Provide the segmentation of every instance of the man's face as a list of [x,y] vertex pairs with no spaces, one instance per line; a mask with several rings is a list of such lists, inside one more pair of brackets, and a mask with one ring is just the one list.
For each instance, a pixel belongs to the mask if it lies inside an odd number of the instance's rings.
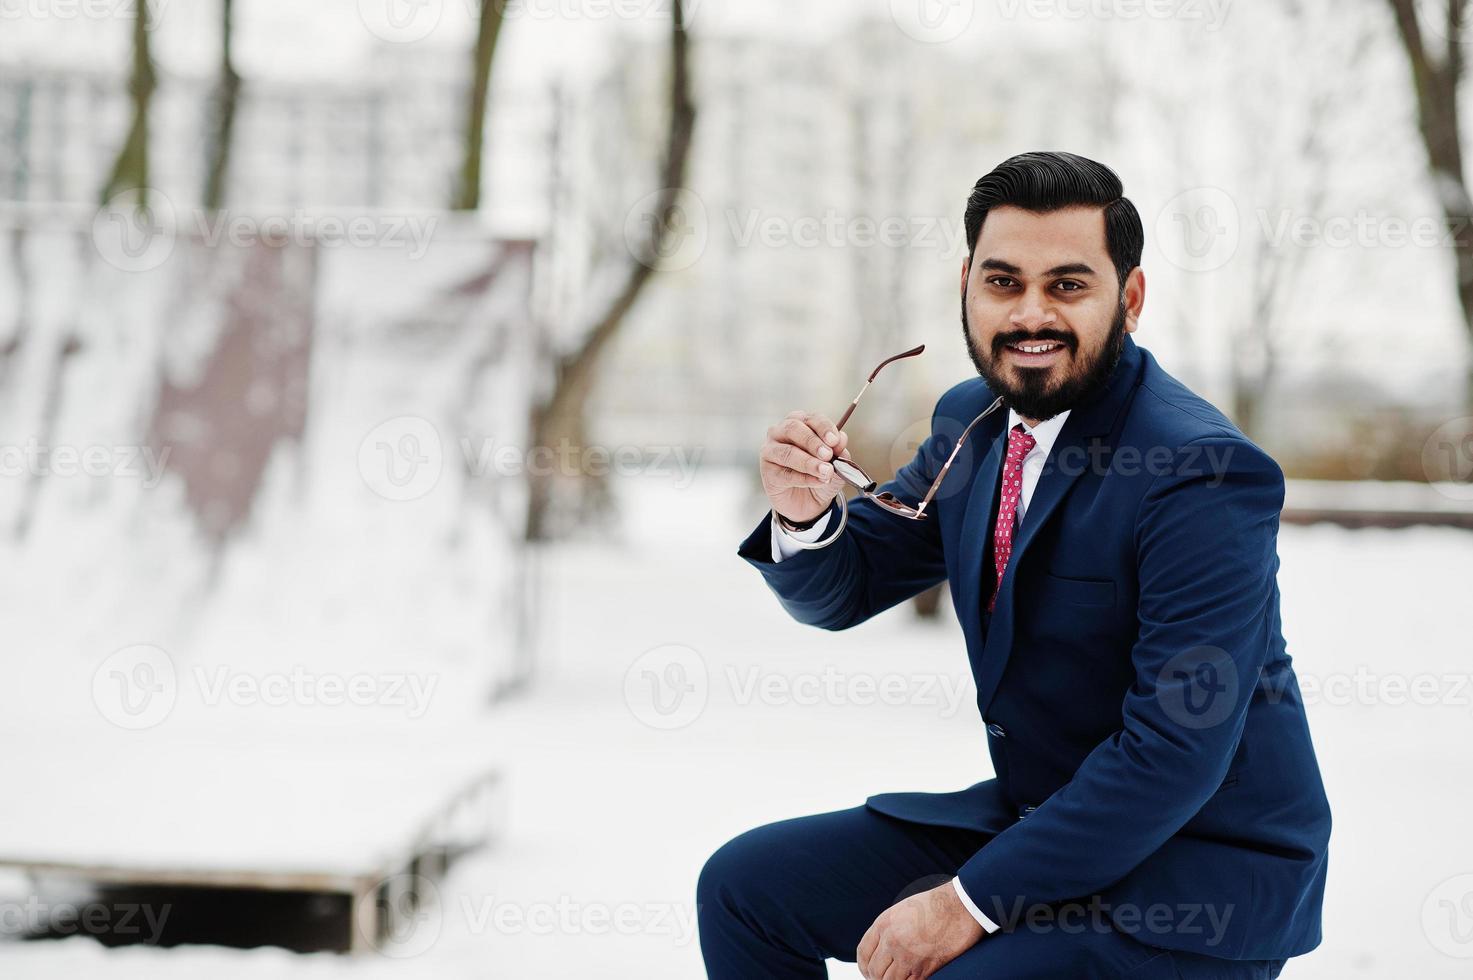
[[972,255],[962,266],[962,318],[969,352],[980,375],[1020,415],[1033,424],[1059,414],[1105,383],[1117,363],[1125,333],[1135,331],[1144,298],[1144,279],[1140,268],[1132,270],[1122,291],[1106,246],[1103,208],[1074,207],[1043,214],[1003,205],[988,212]]

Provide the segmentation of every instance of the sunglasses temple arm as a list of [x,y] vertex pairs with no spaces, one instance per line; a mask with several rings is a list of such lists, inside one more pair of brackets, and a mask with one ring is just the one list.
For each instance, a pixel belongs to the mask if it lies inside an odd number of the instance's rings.
[[944,478],[971,431],[976,425],[989,416],[1002,406],[1003,400],[1000,396],[967,426],[959,437],[955,446],[932,484],[925,497],[916,508],[917,514],[922,514],[938,490]]
[[836,425],[836,430],[841,431],[849,419],[863,395],[873,382],[873,377],[864,384],[864,385],[851,402]]
[[865,384],[852,401],[837,424],[836,429],[841,431],[853,412],[862,396],[884,367],[894,361],[919,355],[925,350],[925,345],[921,344],[911,349],[885,359],[871,372]]

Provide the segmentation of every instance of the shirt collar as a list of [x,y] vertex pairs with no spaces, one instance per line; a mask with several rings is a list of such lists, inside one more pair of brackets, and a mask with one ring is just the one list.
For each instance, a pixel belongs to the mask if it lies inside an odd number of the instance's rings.
[[1025,432],[1035,439],[1034,449],[1028,454],[1040,453],[1046,458],[1050,451],[1071,411],[1066,410],[1034,427],[1030,427],[1014,410],[1010,408],[1008,418],[1008,429],[1021,424]]

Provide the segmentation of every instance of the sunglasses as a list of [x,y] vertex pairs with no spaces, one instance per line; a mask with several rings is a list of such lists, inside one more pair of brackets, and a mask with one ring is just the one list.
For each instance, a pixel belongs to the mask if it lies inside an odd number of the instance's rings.
[[[922,500],[915,506],[907,505],[888,491],[876,492],[877,482],[851,459],[836,457],[831,461],[836,474],[861,494],[892,514],[912,520],[920,520],[926,517],[926,508],[934,497],[954,460],[974,427],[1002,406],[1004,400],[999,397],[963,430],[955,446]],[[883,368],[891,362],[919,355],[926,349],[924,344],[885,359],[876,367],[836,424],[836,429],[842,431],[863,395]]]

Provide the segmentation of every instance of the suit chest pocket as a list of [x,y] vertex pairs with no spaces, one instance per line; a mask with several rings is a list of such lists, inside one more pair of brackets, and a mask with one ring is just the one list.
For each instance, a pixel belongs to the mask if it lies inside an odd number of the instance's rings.
[[1046,601],[1086,607],[1113,607],[1116,596],[1116,587],[1114,581],[1063,577],[1049,573],[1044,576],[1040,586],[1041,597]]

